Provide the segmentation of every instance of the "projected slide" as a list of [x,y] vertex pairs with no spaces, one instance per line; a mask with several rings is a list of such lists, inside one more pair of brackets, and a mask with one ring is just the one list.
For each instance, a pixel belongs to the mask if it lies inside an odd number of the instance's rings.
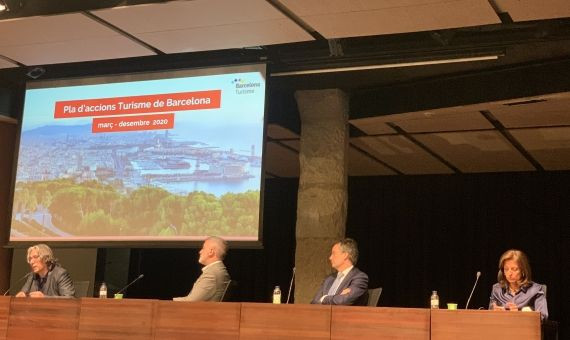
[[218,235],[230,240],[257,241],[259,236],[262,148],[264,124],[265,90],[265,65],[246,65],[221,68],[52,81],[31,83],[26,91],[12,212],[10,241],[163,241],[199,240],[208,235]]

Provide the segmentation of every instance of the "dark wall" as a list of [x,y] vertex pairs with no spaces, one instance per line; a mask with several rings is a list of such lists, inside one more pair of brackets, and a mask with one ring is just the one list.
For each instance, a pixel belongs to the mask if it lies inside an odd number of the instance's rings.
[[[0,245],[6,244],[9,234],[9,210],[11,206],[10,197],[13,168],[14,145],[18,131],[18,126],[10,123],[0,122],[0,212]],[[4,292],[9,287],[12,253],[12,249],[0,248],[0,291]]]
[[364,178],[352,178],[349,183],[349,201],[347,234],[359,241],[361,254],[360,267],[370,275],[370,286],[383,286],[380,304],[386,306],[427,307],[431,290],[438,290],[441,303],[456,302],[463,309],[479,270],[482,274],[470,304],[471,308],[487,307],[491,286],[497,281],[498,259],[503,252],[511,247],[521,249],[530,257],[534,281],[548,285],[548,302],[551,319],[568,323],[570,294],[563,287],[569,279],[568,266],[570,243],[570,172],[546,173],[515,173],[443,176],[411,176]]
[[[570,301],[570,295],[563,285],[569,280],[568,265],[570,242],[570,172],[462,175],[365,177],[349,179],[349,198],[347,234],[359,241],[361,254],[358,266],[369,274],[371,287],[384,287],[380,301],[381,306],[427,307],[431,290],[438,290],[441,303],[456,302],[463,308],[475,279],[476,271],[483,273],[471,302],[471,308],[487,307],[491,285],[496,282],[497,262],[503,251],[513,247],[525,251],[530,258],[535,281],[548,285],[548,302],[551,319],[561,321],[565,332],[569,322],[570,306],[562,301]],[[294,259],[295,235],[294,231],[298,181],[285,179],[274,179],[266,181],[265,204],[265,249],[231,249],[226,262],[232,278],[240,282],[235,299],[241,301],[268,301],[274,285],[280,285],[286,295]],[[131,278],[145,272],[145,281],[128,292],[131,297],[152,297],[164,299],[187,294],[199,272],[196,249],[138,249],[132,251]]]

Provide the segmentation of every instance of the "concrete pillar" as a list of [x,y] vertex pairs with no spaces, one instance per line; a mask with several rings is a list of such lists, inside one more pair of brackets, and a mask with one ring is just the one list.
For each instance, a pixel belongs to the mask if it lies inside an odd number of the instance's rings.
[[300,162],[300,175],[297,208],[295,264],[296,268],[295,303],[309,303],[316,292],[325,276],[331,273],[329,258],[332,245],[337,240],[345,235],[347,200],[347,174],[348,118],[349,98],[343,91],[336,89],[297,91],[295,95],[301,117]]

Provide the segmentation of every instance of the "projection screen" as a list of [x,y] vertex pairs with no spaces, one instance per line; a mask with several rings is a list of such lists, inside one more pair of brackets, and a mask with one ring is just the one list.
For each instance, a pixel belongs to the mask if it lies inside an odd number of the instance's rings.
[[209,235],[217,235],[231,241],[260,242],[261,232],[262,154],[263,150],[266,77],[264,64],[222,67],[29,82],[26,89],[13,197],[10,242],[163,242],[198,241]]

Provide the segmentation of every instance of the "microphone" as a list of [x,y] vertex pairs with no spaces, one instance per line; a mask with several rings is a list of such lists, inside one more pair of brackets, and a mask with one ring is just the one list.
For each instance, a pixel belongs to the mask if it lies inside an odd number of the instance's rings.
[[468,309],[469,304],[472,297],[474,291],[478,282],[480,275],[481,277],[481,272],[479,271],[477,271],[476,276],[476,280],[474,284],[468,299],[466,304],[465,309]]
[[[17,283],[21,282],[23,280],[32,274],[33,274],[33,272],[29,272],[23,276],[17,281],[15,282]],[[3,296],[6,296],[10,290],[11,287],[9,287],[3,294]]]
[[140,279],[144,277],[144,274],[141,274],[136,278],[123,288],[116,293],[117,294],[119,294],[126,290],[126,289],[136,282]]
[[296,267],[293,267],[292,272],[292,278],[291,278],[289,290],[286,302],[286,304],[288,304],[290,300],[290,297],[293,284],[295,276]]

